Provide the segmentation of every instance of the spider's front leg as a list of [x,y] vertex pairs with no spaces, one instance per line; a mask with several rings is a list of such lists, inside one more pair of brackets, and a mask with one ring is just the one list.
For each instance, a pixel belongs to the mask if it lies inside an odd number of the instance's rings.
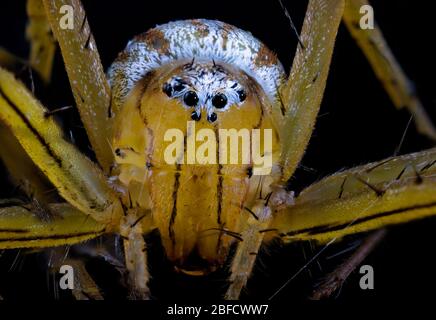
[[[111,136],[113,115],[111,111],[110,90],[100,59],[95,41],[89,26],[85,10],[79,0],[43,0],[45,11],[53,32],[59,44],[74,97],[84,126],[94,151],[101,167],[107,173],[113,160],[113,154],[107,138]],[[63,15],[61,8],[65,5],[72,7],[74,12],[74,29],[63,28],[60,22]]]
[[281,161],[283,168],[282,181],[286,182],[294,173],[303,156],[311,136],[319,110],[325,87],[337,32],[344,8],[344,0],[310,0],[300,37],[304,47],[299,44],[293,63],[288,82],[280,90],[282,95],[284,116],[281,122],[281,132],[280,139],[282,143],[282,157]]
[[[33,90],[33,79],[32,74],[33,70],[37,72],[46,85],[50,82],[53,63],[55,53],[56,43],[47,20],[42,0],[28,0],[27,4],[28,26],[27,24],[26,34],[30,44],[29,62],[25,61],[15,56],[4,49],[0,48],[0,66],[18,74],[28,70],[32,83]],[[0,150],[0,158],[7,169],[11,183],[25,193],[28,198],[41,204],[46,210],[48,204],[58,201],[54,188],[43,174],[37,167],[12,133],[5,124],[0,123],[0,144],[2,147]]]
[[[275,212],[272,225],[286,241],[305,240],[317,240],[325,243],[350,234],[371,230],[390,224],[398,223],[434,215],[434,179],[431,173],[434,169],[434,150],[390,159],[335,175],[320,182],[302,192],[296,200],[296,205],[282,211]],[[283,125],[282,138],[285,142],[283,146],[282,161],[285,181],[292,176],[301,160],[310,137],[318,111],[325,84],[336,32],[345,3],[334,2],[310,1],[301,37],[304,48],[299,46],[288,83],[282,90],[284,105],[286,110]],[[367,1],[348,0],[344,19],[366,54],[379,78],[384,82],[385,87],[397,106],[401,104],[409,106],[421,131],[432,137],[432,125],[417,104],[417,99],[410,92],[409,82],[397,64],[378,29],[373,32],[359,30],[354,23],[358,14],[357,4],[363,4]],[[328,12],[336,12],[335,20],[323,11],[328,5],[337,7],[329,7]],[[333,183],[334,177],[341,179]],[[294,210],[299,211],[298,218]],[[323,38],[317,39],[321,33]]]

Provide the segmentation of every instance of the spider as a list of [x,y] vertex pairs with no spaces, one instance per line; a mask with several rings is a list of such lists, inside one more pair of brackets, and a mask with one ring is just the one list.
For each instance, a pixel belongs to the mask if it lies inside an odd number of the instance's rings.
[[[105,235],[115,234],[121,238],[131,298],[143,299],[150,298],[145,235],[157,229],[167,257],[181,273],[201,275],[221,267],[231,254],[229,286],[225,294],[225,299],[237,299],[249,279],[261,244],[277,239],[285,243],[310,240],[326,245],[345,236],[426,217],[436,214],[435,172],[436,168],[436,149],[390,158],[333,174],[306,188],[296,196],[286,186],[301,161],[313,130],[324,91],[338,27],[342,19],[368,58],[383,85],[397,107],[407,107],[414,117],[418,131],[436,141],[436,132],[405,76],[386,44],[379,29],[367,30],[360,27],[362,0],[310,0],[290,74],[286,74],[275,54],[251,34],[236,27],[219,21],[202,19],[171,22],[156,27],[132,39],[110,67],[106,77],[83,7],[78,0],[29,0],[28,5],[30,24],[28,31],[31,43],[30,65],[44,81],[49,82],[56,40],[60,46],[76,104],[96,157],[95,163],[80,152],[67,137],[52,115],[11,71],[20,61],[5,51],[0,51],[0,139],[4,147],[0,154],[13,179],[33,201],[25,206],[15,199],[0,202],[0,249],[42,248],[76,244]],[[272,138],[270,154],[272,161],[267,174],[257,174],[253,155],[245,164],[169,162],[165,159],[167,130],[178,129],[182,134],[183,145],[176,159],[188,148],[188,140],[192,134],[186,123],[193,123],[199,130],[242,129],[271,130]],[[74,29],[60,27],[64,4],[73,8]],[[62,200],[55,203],[44,191],[46,185],[54,185]],[[79,282],[93,281],[82,276]],[[218,148],[218,154],[230,150]],[[268,143],[261,141],[261,149]]]

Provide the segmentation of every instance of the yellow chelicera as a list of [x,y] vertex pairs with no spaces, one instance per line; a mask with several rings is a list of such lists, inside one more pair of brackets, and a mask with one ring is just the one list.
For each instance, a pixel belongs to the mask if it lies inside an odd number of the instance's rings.
[[[161,170],[148,164],[142,156],[123,149],[123,145],[146,147],[146,143],[134,135],[144,128],[134,116],[135,112],[147,114],[152,119],[158,115],[146,97],[160,105],[162,97],[146,91],[162,83],[141,81],[141,86],[135,87],[121,110],[114,106],[115,117],[110,117],[111,93],[85,13],[79,0],[29,0],[27,7],[30,22],[27,32],[31,45],[30,65],[46,83],[50,82],[52,64],[56,46],[60,47],[78,110],[99,163],[94,163],[64,138],[64,132],[52,117],[47,116],[48,111],[10,71],[24,62],[0,48],[0,157],[8,168],[12,181],[50,213],[44,220],[34,206],[18,205],[13,199],[0,201],[0,249],[42,248],[76,244],[107,234],[119,234],[123,240],[125,261],[133,298],[149,298],[147,260],[144,235],[157,228],[162,231],[168,222],[152,211],[168,205],[167,199],[155,200],[153,207],[143,194],[160,194],[158,187],[168,182],[189,185],[189,179],[184,180],[183,171],[179,167],[176,181],[154,178],[147,182],[140,179],[147,170]],[[221,225],[209,228],[227,236],[228,245],[238,243],[231,265],[230,285],[224,298],[237,300],[250,275],[261,244],[279,237],[284,243],[305,240],[314,240],[322,244],[353,234],[426,217],[436,215],[436,149],[395,157],[336,173],[306,188],[295,199],[282,187],[293,175],[304,154],[313,130],[326,83],[338,27],[342,19],[370,62],[377,76],[397,107],[407,107],[413,116],[419,132],[436,141],[436,131],[410,86],[409,82],[387,46],[379,29],[363,30],[359,27],[360,8],[367,0],[310,0],[300,38],[303,45],[298,47],[289,77],[278,89],[281,105],[272,104],[268,125],[276,128],[279,144],[279,177],[270,178],[275,184],[265,184],[266,178],[257,182],[266,188],[262,191],[247,190],[249,200],[240,207],[246,213],[237,230],[227,230]],[[66,4],[74,7],[75,30],[62,29],[59,23],[62,14],[59,9]],[[57,204],[45,191],[51,184],[65,201]],[[80,263],[74,262],[82,281],[95,290]],[[131,194],[113,178],[114,174],[137,185],[129,186]],[[187,189],[184,200],[188,206],[196,200]],[[174,250],[184,245],[170,234]],[[164,117],[152,123],[159,124],[172,120]],[[124,130],[127,122],[136,130]],[[139,202],[132,205],[132,194]],[[141,110],[136,109],[138,97]],[[168,251],[169,258],[177,253]],[[181,224],[188,232],[190,226]],[[189,234],[185,239],[195,241]],[[116,163],[122,171],[113,168]],[[197,167],[194,173],[202,172]]]

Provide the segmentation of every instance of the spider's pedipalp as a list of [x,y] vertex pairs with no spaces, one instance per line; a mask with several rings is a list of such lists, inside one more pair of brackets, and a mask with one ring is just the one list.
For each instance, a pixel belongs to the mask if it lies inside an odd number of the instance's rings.
[[264,205],[263,201],[258,200],[252,209],[246,208],[251,213],[244,226],[241,236],[242,241],[238,246],[232,261],[231,268],[230,285],[225,295],[225,299],[230,300],[235,300],[239,298],[242,289],[246,284],[252,272],[256,259],[257,253],[259,250],[265,235],[266,229],[267,231],[273,218],[270,207]]

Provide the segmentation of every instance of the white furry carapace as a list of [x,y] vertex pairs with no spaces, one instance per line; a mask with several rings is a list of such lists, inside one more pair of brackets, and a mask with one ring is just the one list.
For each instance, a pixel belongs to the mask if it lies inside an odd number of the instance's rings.
[[129,42],[125,50],[121,52],[108,71],[109,79],[112,89],[112,102],[115,109],[119,109],[127,95],[137,82],[153,70],[171,62],[189,60],[212,62],[223,62],[241,70],[257,81],[271,102],[276,102],[278,89],[285,79],[285,72],[276,55],[250,33],[223,22],[212,20],[198,19],[172,22],[158,26],[135,38]]

